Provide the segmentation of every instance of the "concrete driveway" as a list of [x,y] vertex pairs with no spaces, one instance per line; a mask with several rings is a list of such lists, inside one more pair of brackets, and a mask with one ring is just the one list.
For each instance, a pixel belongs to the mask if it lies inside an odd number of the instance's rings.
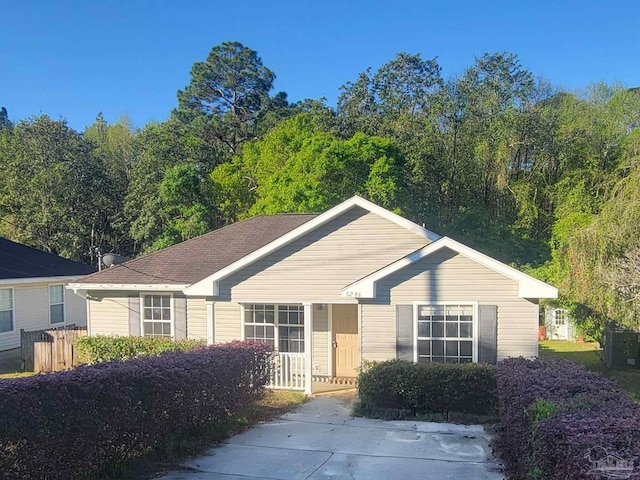
[[481,426],[468,426],[407,421],[389,421],[355,418],[350,415],[354,395],[335,395],[315,398],[273,422],[259,425],[244,433],[231,438],[220,447],[209,450],[202,456],[184,462],[181,469],[160,477],[164,480],[231,480],[264,479],[299,480],[340,479],[487,479],[504,479],[499,468],[492,458],[488,435]]

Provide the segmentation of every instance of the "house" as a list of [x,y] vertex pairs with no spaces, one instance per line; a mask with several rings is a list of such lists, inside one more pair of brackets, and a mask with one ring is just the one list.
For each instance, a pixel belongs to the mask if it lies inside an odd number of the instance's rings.
[[312,378],[327,380],[354,377],[363,361],[400,358],[418,362],[492,362],[511,356],[537,356],[538,298],[555,298],[558,290],[452,239],[434,233],[398,215],[356,196],[321,214],[286,214],[254,217],[92,275],[68,286],[87,296],[89,334],[141,335],[204,339],[209,343],[248,339],[271,343],[278,352],[275,386],[310,390]]
[[96,271],[92,267],[32,248],[0,237],[0,351],[8,350],[20,347],[20,330],[39,330],[71,324],[86,325],[86,307],[84,299],[64,287],[71,281],[77,281],[83,276]]
[[569,314],[568,310],[562,308],[550,307],[545,307],[545,321],[546,339],[553,340],[567,340],[572,341],[576,340],[576,332],[575,323]]

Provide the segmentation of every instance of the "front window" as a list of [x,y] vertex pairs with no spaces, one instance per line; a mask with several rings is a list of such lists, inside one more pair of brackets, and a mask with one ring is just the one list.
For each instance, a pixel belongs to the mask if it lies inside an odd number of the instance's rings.
[[279,351],[284,352],[304,353],[304,307],[300,305],[280,305],[278,309],[279,341]]
[[555,321],[556,325],[565,325],[566,321],[566,310],[562,309],[556,309],[555,312]]
[[148,337],[172,337],[171,327],[172,323],[171,295],[144,295],[142,312],[143,316],[143,336]]
[[275,305],[254,304],[248,305],[245,309],[245,340],[261,342],[267,343],[273,347],[275,346]]
[[6,332],[10,332],[14,330],[13,319],[13,290],[10,288],[6,288],[4,289],[0,289],[0,333]]
[[257,341],[267,343],[282,352],[287,353],[304,353],[304,306],[298,305],[249,304],[244,307],[244,336],[245,340]]
[[63,285],[50,285],[49,288],[50,321],[51,324],[56,324],[65,322],[64,307],[64,289]]
[[466,363],[473,361],[473,330],[474,310],[473,305],[457,304],[449,305],[418,305],[417,328],[417,359],[419,363],[437,362]]

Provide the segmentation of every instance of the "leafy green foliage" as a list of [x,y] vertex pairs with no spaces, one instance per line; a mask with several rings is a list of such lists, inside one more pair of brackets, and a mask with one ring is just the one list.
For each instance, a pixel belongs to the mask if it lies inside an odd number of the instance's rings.
[[74,341],[74,347],[81,362],[90,364],[115,360],[128,360],[134,358],[146,356],[156,356],[166,352],[181,351],[187,351],[204,346],[204,342],[197,340],[175,340],[158,337],[136,337],[95,335],[79,337]]
[[388,208],[399,208],[403,199],[402,178],[403,159],[399,150],[390,140],[359,133],[347,140],[340,140],[328,132],[320,131],[309,114],[303,113],[284,122],[266,135],[265,139],[245,145],[241,156],[235,158],[233,163],[217,167],[212,174],[217,204],[222,206],[223,215],[227,218],[241,218],[249,215],[285,212],[315,212],[324,210],[355,194],[361,195]]
[[414,415],[428,413],[443,413],[446,419],[449,412],[465,413],[479,415],[489,415],[495,412],[497,401],[495,367],[487,364],[415,364],[407,361],[393,360],[374,364],[360,373],[358,379],[358,392],[361,410],[369,414],[386,409],[407,410]]

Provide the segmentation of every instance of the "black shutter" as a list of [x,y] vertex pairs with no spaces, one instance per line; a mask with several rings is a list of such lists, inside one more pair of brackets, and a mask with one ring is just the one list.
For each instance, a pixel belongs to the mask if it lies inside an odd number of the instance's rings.
[[479,322],[478,331],[479,335],[478,342],[478,361],[494,364],[497,364],[497,305],[479,305]]
[[134,296],[129,296],[129,336],[141,336],[140,306],[140,295]]
[[412,361],[414,360],[414,340],[413,317],[413,305],[396,305],[397,339],[396,349],[397,359]]
[[185,297],[180,297],[174,296],[174,335],[175,339],[187,339],[187,322],[186,299]]

